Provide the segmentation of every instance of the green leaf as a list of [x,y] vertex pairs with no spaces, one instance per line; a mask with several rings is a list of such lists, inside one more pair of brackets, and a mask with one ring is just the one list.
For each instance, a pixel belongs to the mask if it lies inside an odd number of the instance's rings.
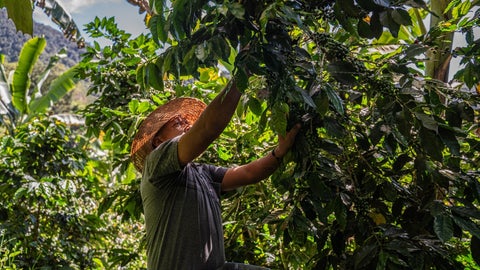
[[332,137],[339,138],[343,138],[347,135],[347,131],[336,118],[330,117],[325,117],[324,120],[324,124],[326,131],[327,129],[327,134],[331,135]]
[[235,18],[242,20],[244,19],[245,10],[242,4],[235,2],[228,6],[228,11],[230,11]]
[[440,126],[438,130],[439,131],[439,135],[441,139],[444,143],[450,150],[453,155],[459,156],[460,154],[460,145],[455,135],[455,132],[449,128]]
[[437,135],[432,131],[425,128],[421,128],[419,134],[420,134],[421,144],[428,154],[434,159],[438,161],[443,161],[443,156],[442,152],[444,148],[444,145]]
[[468,87],[468,88],[472,88],[475,85],[476,81],[476,77],[475,75],[477,71],[477,66],[469,62],[468,63],[463,70],[463,77],[462,75],[463,80]]
[[451,217],[445,214],[441,214],[434,217],[434,230],[436,234],[441,241],[445,243],[446,242],[453,237],[453,223]]
[[163,91],[164,87],[163,82],[163,75],[160,68],[156,64],[152,63],[148,63],[146,67],[146,78],[145,83],[154,89],[158,90]]
[[445,114],[445,117],[447,121],[449,126],[452,127],[460,128],[462,123],[461,111],[459,108],[458,104],[452,103],[453,104],[449,104]]
[[338,113],[342,114],[343,116],[344,112],[344,108],[342,99],[340,97],[330,84],[326,84],[324,88],[330,101]]
[[374,12],[371,17],[370,23],[370,27],[373,34],[375,38],[379,39],[382,36],[383,32],[383,26],[380,20],[380,15],[378,12]]
[[33,97],[38,95],[37,94],[38,92],[41,96],[41,91],[44,83],[48,77],[53,67],[57,64],[59,60],[65,57],[66,57],[66,50],[63,48],[55,55],[51,57],[47,66],[38,79],[36,83],[35,89],[29,94]]
[[241,68],[238,68],[236,73],[235,76],[235,82],[238,89],[241,92],[248,88],[248,76],[245,70]]
[[431,116],[424,113],[416,112],[415,113],[416,118],[420,120],[422,123],[423,127],[424,127],[435,132],[436,133],[438,133],[438,122]]
[[46,44],[46,40],[43,38],[36,37],[27,41],[22,48],[19,59],[17,68],[15,70],[13,77],[12,89],[13,103],[16,108],[22,113],[26,113],[28,109],[27,104],[27,95],[28,89],[30,85],[30,80],[29,76],[39,56],[45,48]]
[[456,224],[462,228],[463,230],[467,231],[477,238],[480,238],[480,230],[479,226],[472,221],[468,218],[464,218],[453,215],[452,216],[452,217]]
[[333,155],[339,155],[343,154],[344,150],[343,148],[339,146],[335,143],[329,140],[323,139],[319,141],[318,146],[319,148],[324,150]]
[[[7,115],[11,117],[16,114],[15,113],[15,108],[13,107],[12,100],[12,94],[9,86],[8,81],[5,70],[3,66],[3,61],[1,61],[0,64],[0,115]],[[2,117],[0,117],[0,121],[2,121]]]
[[122,184],[127,185],[131,184],[133,182],[137,179],[136,176],[136,170],[133,164],[134,163],[129,163],[129,165],[125,173],[125,177],[122,181]]
[[454,5],[451,13],[453,18],[456,19],[466,15],[470,10],[472,5],[471,1],[464,1],[460,3],[456,3],[456,1],[451,1],[456,4]]
[[395,172],[398,172],[403,169],[403,168],[407,162],[409,162],[413,159],[408,155],[410,154],[401,154],[401,155],[397,157],[397,158],[393,164],[392,166],[392,170]]
[[473,30],[471,29],[467,31],[465,35],[465,40],[466,40],[468,44],[470,44],[474,43],[475,35]]
[[293,10],[290,6],[284,5],[281,8],[281,9],[284,13],[286,18],[290,19],[291,21],[295,21],[295,22],[301,29],[305,28],[303,26],[303,22],[299,14]]
[[282,102],[277,102],[279,103],[275,103],[272,109],[272,112],[270,124],[273,130],[277,133],[282,135],[286,134],[287,124],[287,120],[288,116],[289,108],[287,104]]
[[[227,47],[224,48],[224,49],[229,51],[228,56],[229,57],[225,60],[223,59],[223,55],[222,58],[218,61],[230,72],[228,73],[233,73],[233,71],[235,67],[232,63],[235,63],[236,51],[232,48],[229,46],[227,46],[228,44],[225,40],[225,44]],[[215,52],[218,52],[217,49],[214,49]]]
[[394,9],[391,14],[392,17],[395,22],[401,25],[412,25],[412,21],[410,16],[408,12],[407,11],[403,9],[397,8],[398,9]]
[[378,257],[378,261],[377,263],[376,270],[385,270],[386,268],[387,263],[389,256],[389,254],[383,251],[380,251]]
[[175,52],[173,49],[173,47],[168,48],[165,54],[164,52],[159,58],[163,59],[160,61],[163,65],[162,68],[164,72],[165,73],[169,72],[173,72],[175,69],[176,64],[175,61]]
[[[316,177],[309,177],[307,180],[311,191],[309,192],[312,194],[323,200],[327,200],[329,201],[333,199],[334,195],[331,191],[329,187],[322,181]],[[325,213],[328,215],[331,213]]]
[[[218,36],[213,37],[212,41],[211,39],[212,45],[211,51],[217,56],[216,58],[223,60],[222,64],[227,63],[229,63],[229,58],[231,53],[231,49],[229,45],[226,40],[222,36],[218,35]],[[231,66],[231,63],[227,65]],[[228,70],[231,71],[231,69]]]
[[369,24],[362,19],[364,18],[359,18],[358,21],[357,26],[357,30],[359,34],[361,37],[370,39],[375,37],[375,35],[372,31]]
[[335,199],[334,204],[334,209],[336,221],[337,221],[341,229],[342,230],[344,230],[346,228],[347,222],[347,210],[340,197],[341,196],[337,196]]
[[268,4],[268,5],[263,11],[261,15],[260,16],[260,20],[259,18],[261,32],[264,33],[266,32],[266,28],[269,21],[271,19],[275,17],[276,17],[276,13],[277,7],[279,4],[276,2],[272,2],[274,3]]
[[263,109],[261,104],[259,100],[255,98],[251,97],[247,102],[248,107],[255,115],[259,116],[263,113]]
[[164,43],[167,41],[168,37],[168,31],[165,29],[167,26],[164,16],[156,15],[154,15],[151,19],[150,31],[152,34],[152,36],[157,43]]
[[43,112],[50,107],[56,102],[61,99],[61,98],[75,87],[77,79],[75,77],[76,67],[73,67],[67,71],[53,81],[49,88],[48,92],[46,94],[39,98],[31,101],[29,108],[30,112],[36,113]]
[[329,108],[329,98],[327,94],[325,92],[327,91],[323,91],[318,95],[316,95],[314,101],[316,105],[317,111],[319,115],[324,116],[327,112]]
[[297,86],[295,86],[295,89],[301,94],[304,101],[307,104],[311,107],[316,109],[316,105],[314,101],[310,95],[303,89]]
[[352,64],[346,61],[336,61],[338,62],[330,63],[327,67],[327,69],[330,74],[338,81],[345,84],[353,84],[357,82],[357,81],[354,75],[356,71]]
[[388,28],[393,37],[397,38],[398,37],[398,33],[400,28],[400,24],[399,24],[393,19],[391,10],[384,10],[380,15],[380,19],[383,25]]
[[145,78],[144,73],[145,75],[146,66],[143,64],[139,64],[135,72],[136,78],[136,83],[140,85],[140,87],[144,88],[146,87],[145,82]]
[[189,25],[191,22],[193,14],[196,10],[192,10],[192,5],[193,3],[189,0],[177,0],[172,2],[172,11],[170,15],[167,20],[166,24],[171,24],[170,31],[175,38],[179,41],[190,35],[189,31],[192,27]]
[[15,200],[18,200],[25,196],[28,192],[28,189],[24,187],[21,187],[17,190],[16,191],[14,195]]
[[97,215],[99,216],[106,212],[107,210],[111,208],[116,199],[117,199],[118,195],[114,194],[110,194],[110,195],[104,197],[102,201],[100,202],[98,207],[97,210]]
[[7,8],[8,17],[13,21],[17,30],[32,36],[33,34],[33,19],[32,14],[33,16],[32,1],[30,0],[4,0],[2,4]]
[[469,207],[454,206],[451,208],[452,212],[452,213],[465,217],[470,217],[476,219],[480,219],[480,210],[475,208]]
[[219,146],[217,150],[217,153],[220,159],[225,160],[230,160],[233,155],[228,149],[222,146]]
[[133,114],[137,112],[139,105],[139,101],[135,99],[133,100],[132,100],[128,103],[128,107],[130,112],[131,113]]
[[405,56],[405,58],[409,59],[414,58],[418,55],[421,55],[428,51],[429,47],[427,46],[422,45],[418,44],[412,44],[408,46],[404,52]]
[[335,16],[346,31],[347,31],[351,34],[357,36],[357,32],[354,30],[356,30],[353,25],[351,21],[343,14],[343,11],[341,7],[336,3],[334,6],[334,10]]
[[480,265],[480,238],[473,236],[472,237],[470,246],[470,250],[472,255],[473,260],[478,264],[476,265]]
[[362,10],[357,6],[355,4],[353,0],[338,0],[337,2],[336,0],[336,5],[338,5],[342,11],[346,13],[346,15],[350,16],[351,17],[358,17],[360,14]]
[[374,260],[376,254],[378,249],[378,246],[374,244],[370,244],[370,245],[363,246],[357,249],[355,254],[354,255],[354,269],[363,269]]
[[168,0],[149,0],[149,5],[152,9],[152,10],[155,14],[159,14],[163,16],[164,12],[164,8],[166,5],[166,1]]

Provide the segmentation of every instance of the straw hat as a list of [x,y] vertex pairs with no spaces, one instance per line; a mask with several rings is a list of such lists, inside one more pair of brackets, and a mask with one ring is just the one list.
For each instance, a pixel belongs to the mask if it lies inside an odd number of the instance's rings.
[[130,153],[131,159],[135,167],[139,172],[143,172],[144,162],[146,157],[153,149],[152,139],[162,126],[175,116],[179,115],[186,119],[191,126],[196,121],[207,105],[196,98],[179,98],[172,100],[156,109],[146,117],[140,126],[133,140]]

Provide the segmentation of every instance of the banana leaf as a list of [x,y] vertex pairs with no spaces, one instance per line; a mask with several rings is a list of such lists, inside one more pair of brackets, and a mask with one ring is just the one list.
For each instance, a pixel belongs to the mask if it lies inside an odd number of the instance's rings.
[[26,42],[22,48],[19,58],[17,67],[14,72],[13,76],[12,87],[12,95],[13,105],[22,113],[28,113],[27,101],[27,97],[28,91],[30,84],[30,80],[29,76],[38,58],[43,51],[46,45],[46,41],[44,38],[34,37]]
[[78,80],[74,77],[76,69],[76,65],[54,80],[50,86],[49,90],[44,95],[39,98],[32,100],[29,106],[29,110],[33,113],[39,113],[44,112],[53,104],[62,98],[66,94],[73,89],[74,89]]

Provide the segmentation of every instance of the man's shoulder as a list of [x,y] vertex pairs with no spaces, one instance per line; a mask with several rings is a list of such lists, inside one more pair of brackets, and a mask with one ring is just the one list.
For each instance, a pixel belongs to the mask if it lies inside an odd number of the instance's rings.
[[178,155],[177,148],[179,136],[172,139],[162,143],[150,153],[147,157],[145,161],[144,167],[143,178],[151,179],[152,178],[156,178],[160,176],[172,174],[172,173],[181,171],[182,169],[178,161]]

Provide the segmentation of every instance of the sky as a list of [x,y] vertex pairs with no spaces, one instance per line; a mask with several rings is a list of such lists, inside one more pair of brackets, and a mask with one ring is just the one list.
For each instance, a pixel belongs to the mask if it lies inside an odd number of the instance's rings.
[[[103,18],[104,17],[115,17],[115,20],[119,28],[129,33],[133,34],[134,37],[142,33],[148,33],[143,20],[145,15],[146,14],[139,14],[138,7],[130,4],[125,0],[57,0],[72,17],[76,23],[86,41],[88,42],[92,41],[83,31],[85,23],[86,24],[93,21],[95,17]],[[34,21],[51,26],[55,29],[59,29],[59,27],[52,23],[50,18],[46,16],[40,8],[36,7],[34,11]]]

